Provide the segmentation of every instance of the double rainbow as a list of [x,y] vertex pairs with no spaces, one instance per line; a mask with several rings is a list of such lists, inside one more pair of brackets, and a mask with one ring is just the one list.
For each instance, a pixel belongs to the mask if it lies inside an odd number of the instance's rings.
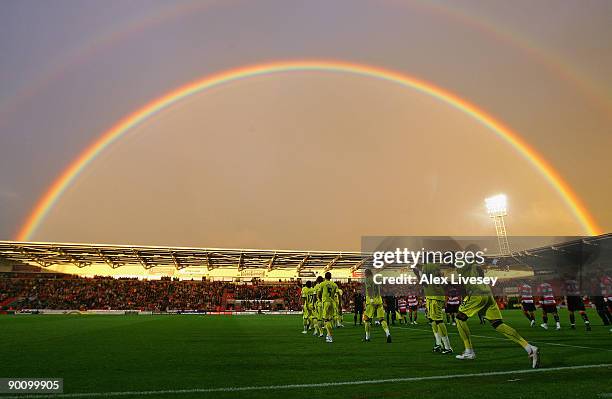
[[600,234],[600,228],[579,197],[548,161],[516,133],[478,107],[450,92],[427,82],[405,74],[387,69],[361,64],[340,61],[320,60],[302,60],[298,61],[281,61],[252,65],[229,70],[207,76],[178,88],[147,104],[124,118],[103,134],[75,159],[50,186],[39,200],[16,236],[17,241],[29,241],[46,216],[83,169],[110,145],[118,140],[132,128],[159,112],[196,93],[227,83],[247,78],[278,73],[313,71],[321,71],[335,73],[347,73],[374,78],[403,86],[431,96],[470,116],[488,128],[501,139],[509,144],[537,169],[560,196],[588,234],[593,235]]

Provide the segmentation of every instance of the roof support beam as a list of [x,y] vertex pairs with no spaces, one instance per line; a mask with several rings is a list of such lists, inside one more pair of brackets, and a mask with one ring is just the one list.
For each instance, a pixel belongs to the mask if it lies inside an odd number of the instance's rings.
[[114,269],[115,269],[123,265],[123,263],[119,263],[115,262],[100,249],[98,249],[97,252],[100,258],[109,266]]
[[144,268],[148,270],[148,269],[152,268],[152,266],[148,264],[140,254],[140,253],[138,250],[134,249],[133,252],[134,255],[138,261],[143,267]]
[[351,273],[356,271],[361,268],[366,261],[367,259],[365,258],[363,259],[354,265],[350,268]]
[[301,260],[296,269],[296,273],[297,271],[299,273],[304,267],[306,263],[310,257],[310,253],[306,254],[302,260]]
[[328,263],[324,269],[325,273],[326,272],[332,269],[335,264],[341,259],[342,255],[340,254],[338,254],[333,260]]
[[206,252],[206,258],[207,264],[206,266],[209,272],[215,268],[213,264],[212,260],[210,256],[210,252]]
[[176,269],[179,270],[183,268],[179,261],[176,257],[175,253],[171,251],[170,253],[171,257]]
[[266,270],[270,271],[273,270],[274,266],[274,263],[276,259],[277,255],[275,252],[272,257],[269,261],[268,264],[268,269]]
[[44,257],[40,257],[32,253],[25,248],[21,247],[16,247],[16,248],[21,254],[25,256],[30,260],[36,263],[40,266],[46,268],[55,264],[56,262],[46,260]]
[[51,249],[55,250],[59,255],[60,255],[69,260],[69,264],[70,263],[80,268],[86,267],[91,265],[91,262],[85,261],[82,260],[75,256],[70,254],[61,248],[57,247]]
[[238,261],[238,271],[242,271],[244,268],[244,254],[242,253],[241,252]]

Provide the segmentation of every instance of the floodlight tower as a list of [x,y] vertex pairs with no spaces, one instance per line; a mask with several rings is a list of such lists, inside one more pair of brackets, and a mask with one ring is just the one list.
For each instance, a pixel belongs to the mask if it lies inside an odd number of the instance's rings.
[[507,214],[507,198],[505,194],[499,194],[485,199],[488,214],[494,221],[501,254],[506,255],[510,254],[510,249],[505,226],[504,218]]

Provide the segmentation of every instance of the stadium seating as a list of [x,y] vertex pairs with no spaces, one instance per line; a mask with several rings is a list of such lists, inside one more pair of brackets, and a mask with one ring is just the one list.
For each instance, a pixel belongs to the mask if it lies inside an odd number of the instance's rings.
[[[0,277],[0,301],[14,300],[4,305],[12,310],[27,309],[67,309],[84,310],[101,309],[158,311],[175,310],[205,310],[209,311],[230,310],[300,310],[300,282],[289,282],[267,283],[263,282],[241,283],[210,281],[183,281],[167,279],[156,280],[118,279],[107,277],[84,278],[73,276],[28,276],[7,274]],[[354,292],[361,287],[358,283],[347,283],[342,286],[344,290],[344,303],[348,303]]]

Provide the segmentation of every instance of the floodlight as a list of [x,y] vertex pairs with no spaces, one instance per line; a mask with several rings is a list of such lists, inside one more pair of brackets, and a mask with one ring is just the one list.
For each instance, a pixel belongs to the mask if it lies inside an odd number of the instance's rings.
[[492,217],[503,216],[507,215],[507,196],[504,194],[499,194],[485,199],[485,202],[489,216]]
[[498,194],[485,199],[488,214],[494,221],[501,255],[507,255],[511,253],[507,236],[504,218],[507,214],[507,196],[504,194]]

